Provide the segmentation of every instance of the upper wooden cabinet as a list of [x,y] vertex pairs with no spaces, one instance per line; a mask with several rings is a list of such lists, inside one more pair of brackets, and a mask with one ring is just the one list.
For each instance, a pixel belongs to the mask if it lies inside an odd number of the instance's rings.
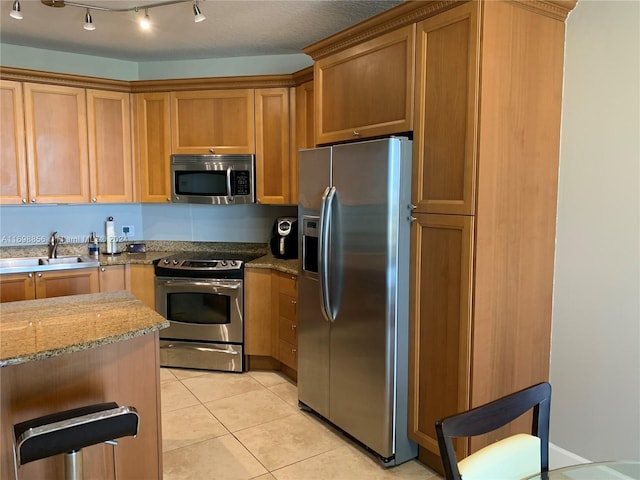
[[171,202],[171,175],[170,164],[171,146],[170,93],[142,93],[134,95],[134,107],[133,111],[135,138],[136,190],[135,199],[140,202],[159,203]]
[[24,83],[25,109],[29,195],[29,203],[89,203],[89,166],[88,162],[86,104],[85,90],[81,88],[38,84]]
[[417,29],[414,150],[413,201],[418,210],[431,213],[473,214],[475,206],[475,183],[479,65],[479,18],[475,3],[470,3],[420,22]]
[[291,97],[292,101],[291,110],[291,124],[292,128],[290,172],[290,195],[291,199],[290,203],[297,204],[298,200],[298,175],[299,153],[300,149],[315,147],[314,83],[312,80],[303,83],[291,89]]
[[129,94],[125,93],[88,89],[86,93],[87,97],[87,115],[91,202],[108,203],[124,203],[133,201],[133,187],[132,174],[133,170],[131,144],[131,114]]
[[258,203],[267,204],[286,204],[291,203],[290,181],[290,140],[289,117],[289,88],[269,88],[255,90],[256,168],[256,198]]
[[322,144],[397,133],[413,130],[414,37],[416,25],[408,25],[341,51],[320,58],[315,62],[314,75],[316,86],[316,143]]
[[20,82],[1,80],[0,85],[0,126],[0,203],[7,204],[20,204],[28,202],[29,195],[27,189],[27,172],[24,131],[24,116],[22,86]]
[[235,90],[214,90],[171,92],[171,152],[176,154],[255,154],[254,115],[254,89],[237,89]]

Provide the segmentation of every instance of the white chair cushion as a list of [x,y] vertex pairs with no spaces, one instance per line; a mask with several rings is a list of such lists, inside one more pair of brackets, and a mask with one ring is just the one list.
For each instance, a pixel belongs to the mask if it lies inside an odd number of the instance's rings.
[[540,441],[538,437],[526,434],[518,434],[499,441],[487,446],[457,463],[463,480],[519,480],[540,473]]

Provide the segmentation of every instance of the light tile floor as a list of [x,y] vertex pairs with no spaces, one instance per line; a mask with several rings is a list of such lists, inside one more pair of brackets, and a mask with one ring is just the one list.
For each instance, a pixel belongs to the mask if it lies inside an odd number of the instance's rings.
[[249,480],[436,480],[441,478],[419,462],[413,461],[388,469],[383,468],[371,457],[342,434],[312,415],[298,409],[296,385],[279,372],[253,372],[237,374],[161,368],[161,388],[164,480]]

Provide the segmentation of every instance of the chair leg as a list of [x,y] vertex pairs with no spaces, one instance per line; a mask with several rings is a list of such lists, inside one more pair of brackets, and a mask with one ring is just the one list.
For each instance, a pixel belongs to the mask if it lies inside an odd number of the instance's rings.
[[82,453],[82,449],[72,451],[65,454],[65,480],[83,480],[83,468]]
[[111,440],[104,442],[113,446],[113,466],[114,480],[117,480],[118,477],[117,472],[117,449],[118,441],[116,440]]

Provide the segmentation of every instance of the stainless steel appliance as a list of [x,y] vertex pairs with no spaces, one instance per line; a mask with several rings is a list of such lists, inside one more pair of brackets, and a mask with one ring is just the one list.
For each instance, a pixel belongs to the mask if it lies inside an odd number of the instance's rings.
[[278,217],[273,225],[270,240],[270,246],[272,254],[277,258],[286,259],[296,259],[298,256],[298,219],[295,217]]
[[299,164],[299,205],[300,241],[298,317],[298,396],[300,406],[314,411],[353,437],[374,453],[388,466],[402,463],[417,455],[417,446],[407,438],[409,255],[411,151],[413,143],[404,137],[382,139],[300,151]]
[[158,261],[155,267],[156,310],[170,321],[170,327],[160,332],[160,362],[162,366],[242,372],[244,368],[243,333],[243,287],[244,263],[256,257],[249,255],[226,255],[197,252],[166,257]]
[[253,155],[171,155],[172,201],[176,203],[219,204],[238,204],[255,203],[255,163]]

